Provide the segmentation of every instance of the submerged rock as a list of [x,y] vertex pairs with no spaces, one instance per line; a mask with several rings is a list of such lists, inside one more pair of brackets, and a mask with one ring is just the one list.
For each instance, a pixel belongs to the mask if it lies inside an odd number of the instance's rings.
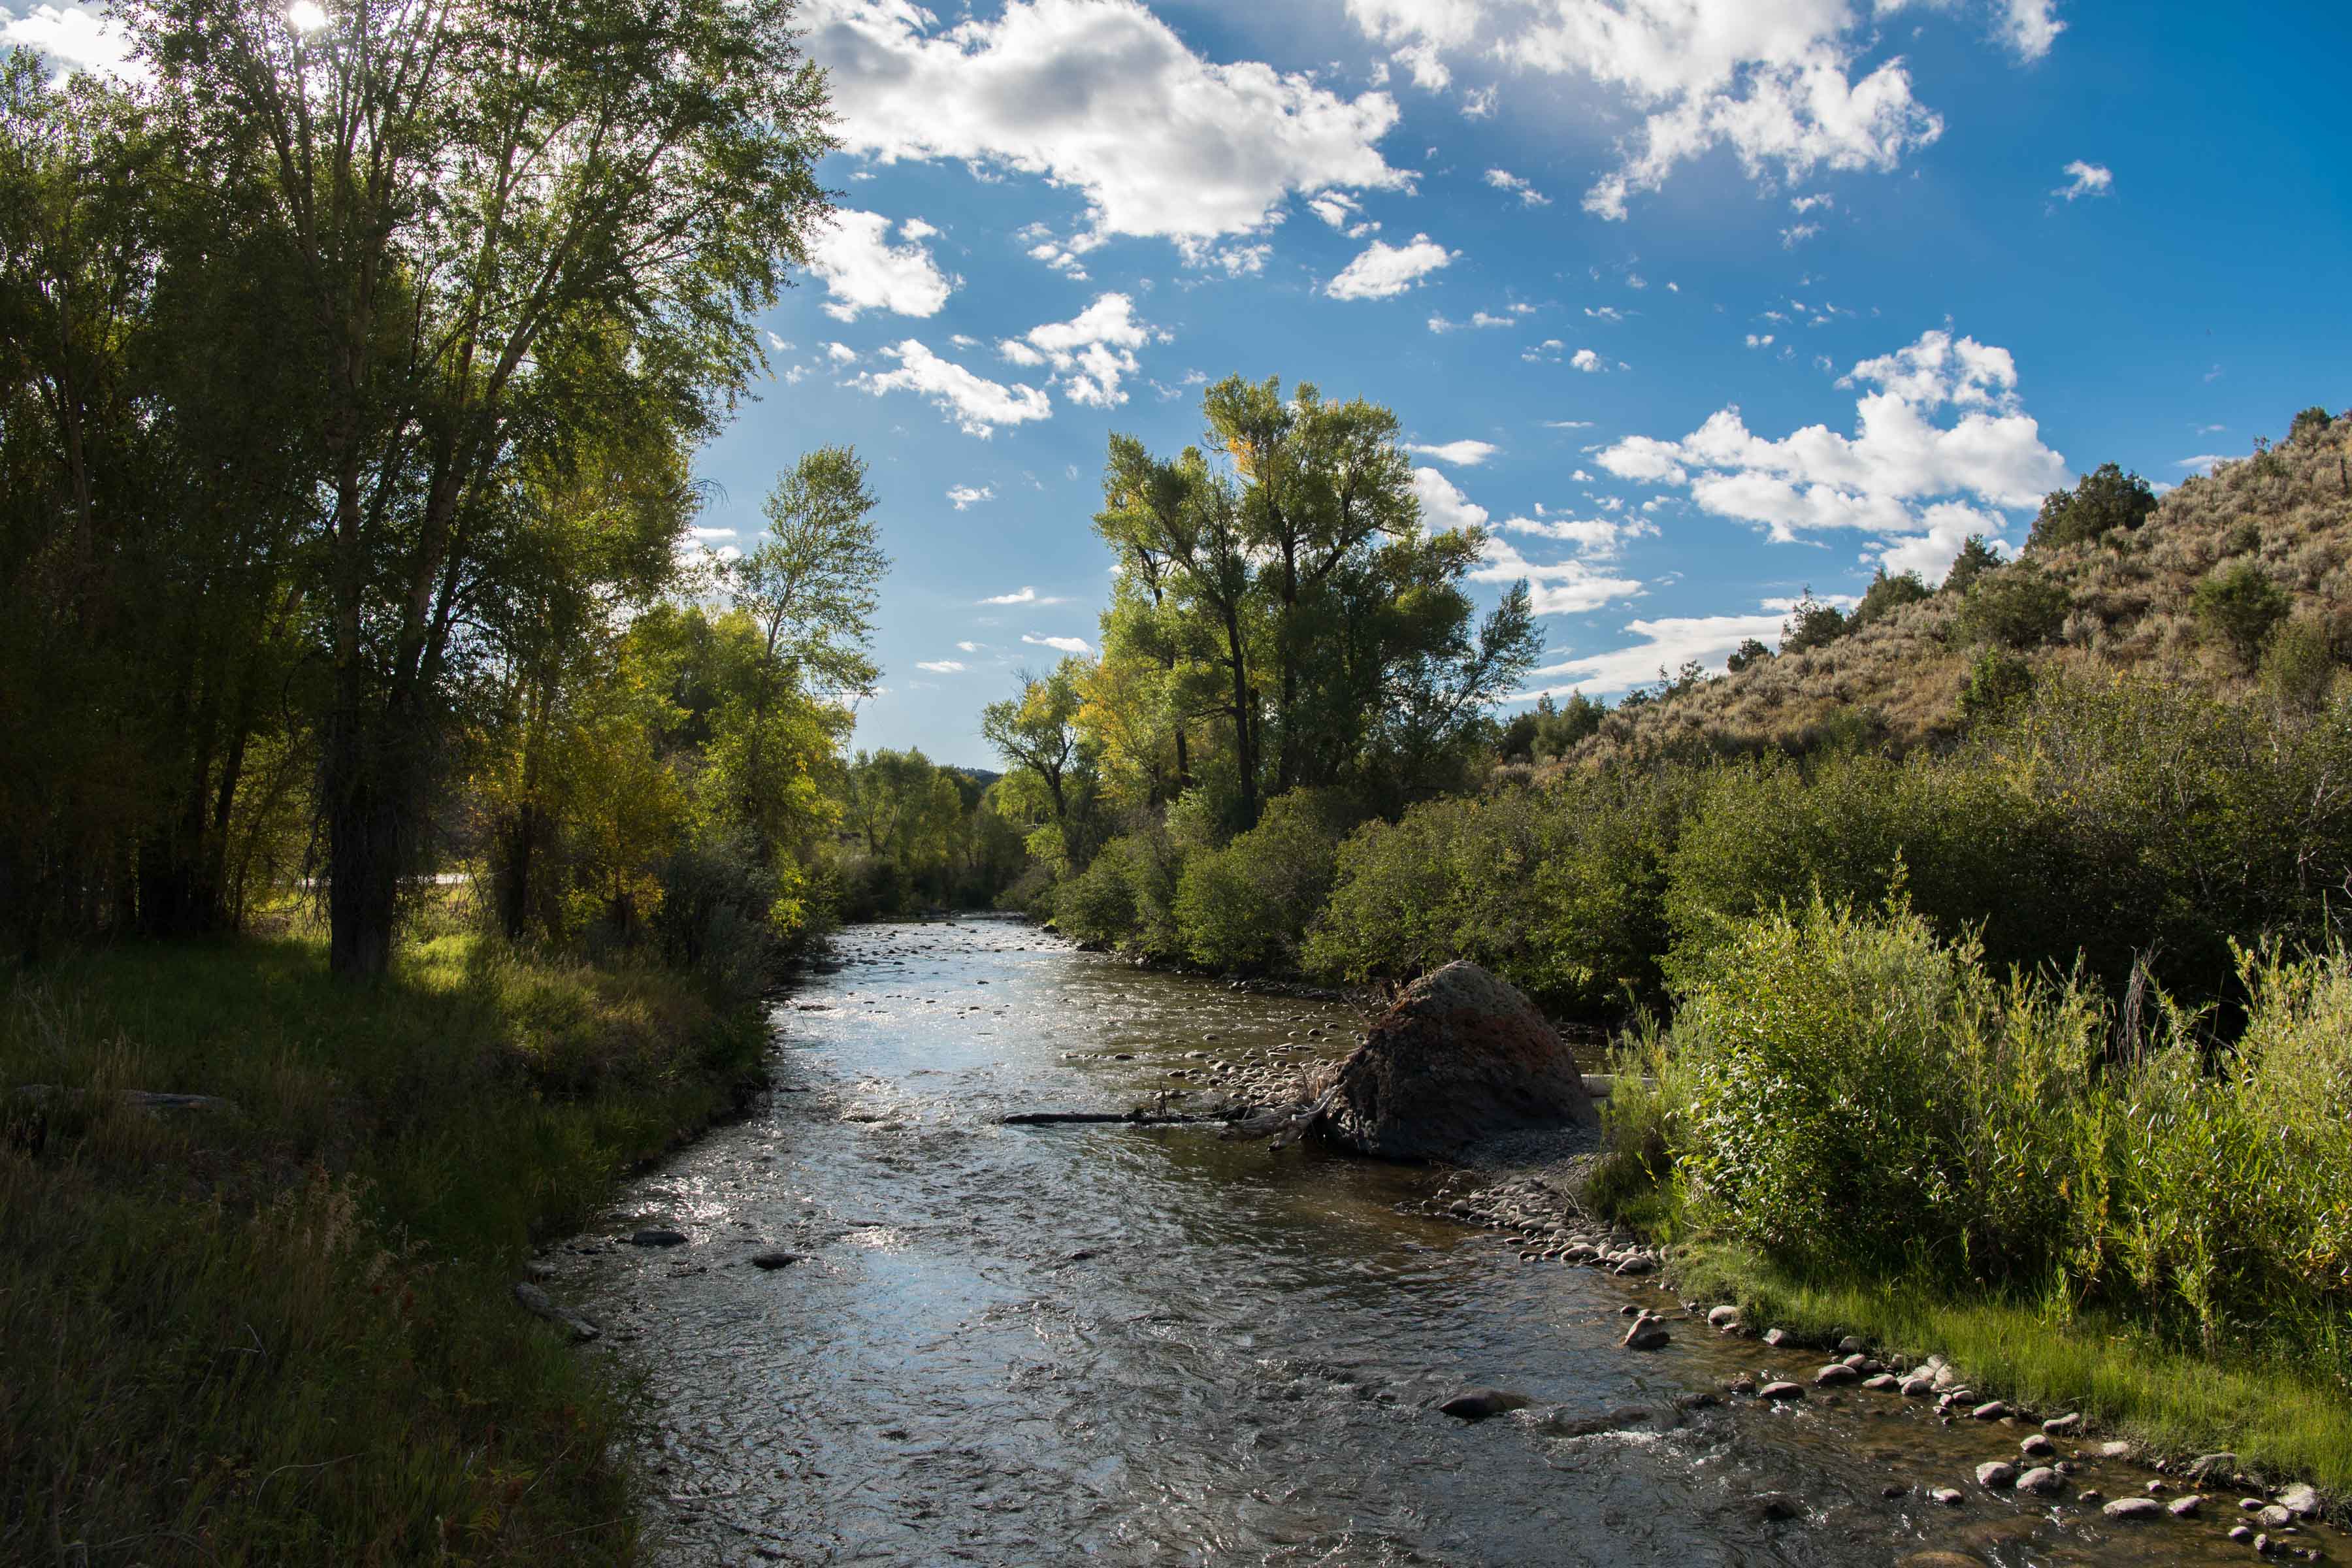
[[688,1239],[683,1233],[669,1227],[648,1227],[636,1230],[629,1238],[631,1243],[639,1247],[665,1247],[684,1245]]
[[2122,1497],[2105,1503],[2102,1510],[2106,1517],[2122,1520],[2144,1521],[2164,1517],[2164,1505],[2154,1497]]
[[1518,1392],[1482,1386],[1465,1390],[1448,1398],[1438,1405],[1440,1412],[1464,1420],[1475,1422],[1528,1407],[1535,1402],[1528,1396]]
[[1645,1316],[1637,1318],[1629,1329],[1622,1342],[1625,1348],[1640,1351],[1661,1349],[1669,1342],[1671,1336],[1664,1322],[1659,1319]]
[[1418,979],[1370,1028],[1363,1044],[1334,1070],[1322,1127],[1334,1140],[1359,1152],[1391,1159],[1440,1159],[1499,1131],[1598,1124],[1574,1053],[1520,993],[1476,965],[1458,960]]

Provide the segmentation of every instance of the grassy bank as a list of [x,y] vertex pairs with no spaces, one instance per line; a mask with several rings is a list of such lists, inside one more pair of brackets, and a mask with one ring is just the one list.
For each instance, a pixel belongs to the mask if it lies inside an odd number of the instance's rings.
[[[750,1009],[721,1010],[686,977],[522,957],[467,931],[413,941],[379,985],[331,984],[320,935],[124,949],[64,963],[12,982],[0,1014],[0,1561],[86,1563],[615,1561],[630,1556],[635,1533],[617,1438],[625,1396],[582,1364],[551,1328],[520,1312],[509,1292],[533,1242],[583,1222],[610,1195],[615,1178],[728,1107],[758,1074],[763,1030]],[[124,1104],[125,1088],[225,1096],[235,1108],[153,1114]],[[38,1099],[13,1091],[30,1083],[63,1090]]]
[[2156,1455],[2190,1455],[2226,1450],[2273,1480],[2305,1478],[2339,1499],[2352,1495],[2352,1404],[2342,1387],[2315,1377],[2311,1358],[2273,1350],[2192,1352],[2167,1344],[2129,1320],[2096,1310],[2057,1316],[2042,1306],[1956,1291],[1942,1282],[1899,1277],[1813,1275],[1775,1264],[1752,1247],[1716,1240],[1676,1247],[1673,1266],[1675,1289],[1693,1300],[1738,1302],[1747,1320],[1828,1342],[1849,1334],[1916,1357],[1940,1352],[1962,1371],[1971,1388],[2050,1414],[2077,1410],[2101,1429],[2130,1437]]
[[1752,1321],[1951,1357],[1977,1387],[2042,1406],[2074,1406],[2163,1449],[2232,1450],[2264,1469],[2352,1491],[2352,953],[2333,947],[2302,957],[2273,946],[2240,954],[2242,1013],[2228,1029],[2142,985],[2115,1005],[2080,973],[1994,973],[1973,941],[1945,942],[1899,899],[1866,912],[1815,897],[1809,905],[1725,924],[1712,942],[1681,948],[1669,964],[1676,1003],[1673,1029],[1626,1041],[1608,1117],[1612,1145],[1591,1184],[1591,1202],[1683,1247],[1685,1292],[1742,1301]]

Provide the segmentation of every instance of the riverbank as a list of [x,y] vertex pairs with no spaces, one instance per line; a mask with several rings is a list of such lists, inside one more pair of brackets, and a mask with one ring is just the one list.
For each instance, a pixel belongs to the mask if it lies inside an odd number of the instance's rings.
[[[757,1008],[721,1006],[687,976],[520,955],[468,931],[447,929],[407,942],[381,984],[345,988],[328,980],[322,933],[121,949],[65,962],[13,981],[0,1019],[0,1559],[83,1563],[394,1561],[626,1561],[636,1539],[624,1435],[633,1389],[601,1375],[510,1294],[535,1244],[576,1227],[607,1201],[620,1177],[742,1103],[761,1079],[766,1029]],[[181,1108],[133,1104],[131,1089],[213,1097]]]

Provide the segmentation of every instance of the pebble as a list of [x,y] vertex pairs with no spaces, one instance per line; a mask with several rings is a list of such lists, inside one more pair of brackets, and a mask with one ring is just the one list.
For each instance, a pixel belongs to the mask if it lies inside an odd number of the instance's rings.
[[2203,1500],[2200,1494],[2189,1494],[2176,1499],[2168,1505],[2168,1511],[2175,1518],[2189,1518],[2196,1516],[2200,1512]]
[[1994,1400],[1975,1406],[1970,1413],[1974,1419],[1984,1421],[1997,1420],[2009,1414],[2011,1408],[2004,1402]]
[[2156,1518],[2163,1514],[2164,1507],[2158,1500],[2147,1497],[2127,1497],[2115,1500],[2105,1504],[2102,1511],[2105,1516],[2115,1519],[2137,1521]]
[[2255,1532],[2248,1526],[2242,1523],[2233,1526],[2227,1533],[2229,1539],[2234,1542],[2242,1543],[2252,1540]]
[[2022,1439],[2020,1445],[2021,1453],[2032,1458],[2045,1458],[2055,1454],[2055,1446],[2046,1436],[2033,1435]]
[[1964,1502],[1964,1494],[1957,1489],[1948,1488],[1935,1488],[1927,1493],[1929,1499],[1939,1505],[1956,1507]]
[[2016,1467],[2005,1461],[1990,1461],[1978,1466],[1975,1474],[1979,1484],[1991,1489],[2008,1489],[2018,1481],[2018,1472]]
[[1898,1386],[1896,1379],[1889,1373],[1880,1373],[1864,1380],[1863,1386],[1874,1391],[1885,1392],[1895,1390]]
[[1792,1382],[1782,1380],[1765,1384],[1759,1391],[1759,1396],[1769,1402],[1801,1401],[1805,1396],[1802,1387]]
[[1816,1386],[1830,1387],[1859,1381],[1860,1375],[1855,1369],[1842,1363],[1833,1363],[1823,1366],[1817,1372],[1813,1380]]
[[1901,1382],[1900,1387],[1902,1394],[1911,1397],[1927,1397],[1934,1393],[1934,1384],[1931,1374],[1916,1373]]
[[2019,1477],[2017,1483],[2020,1489],[2041,1495],[2054,1495],[2063,1489],[2063,1480],[2059,1472],[2048,1467],[2037,1467],[2028,1470]]

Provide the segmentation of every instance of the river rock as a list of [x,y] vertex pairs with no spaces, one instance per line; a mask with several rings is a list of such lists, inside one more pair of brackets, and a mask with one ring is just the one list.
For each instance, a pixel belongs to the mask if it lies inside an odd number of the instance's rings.
[[2258,1510],[2253,1516],[2256,1522],[2269,1529],[2282,1529],[2294,1522],[2295,1517],[2292,1511],[2281,1505],[2272,1504]]
[[2039,1458],[2050,1457],[2055,1453],[2055,1446],[2048,1436],[2036,1434],[2021,1440],[2020,1448],[2026,1457]]
[[2164,1506],[2158,1499],[2141,1496],[2119,1498],[2105,1504],[2102,1512],[2105,1517],[2121,1520],[2142,1521],[2162,1518],[2164,1514]]
[[2168,1510],[2174,1518],[2188,1518],[2196,1516],[2201,1510],[2202,1500],[2201,1495],[2192,1493],[2178,1498],[2167,1505]]
[[2227,1538],[2235,1542],[2242,1543],[2250,1542],[2254,1538],[2254,1532],[2250,1526],[2242,1523],[2232,1526],[2227,1533]]
[[2278,1496],[2278,1503],[2298,1517],[2307,1519],[2316,1516],[2321,1510],[2321,1500],[2315,1489],[2306,1484],[2298,1483],[2285,1488]]
[[1974,1473],[1979,1484],[1992,1489],[2002,1489],[2013,1486],[2018,1479],[2019,1473],[2015,1466],[2005,1461],[1989,1461],[1979,1466]]
[[1766,1330],[1761,1337],[1764,1343],[1769,1346],[1778,1348],[1791,1344],[1794,1339],[1787,1331],[1776,1327]]
[[1916,1373],[1902,1382],[1899,1388],[1905,1395],[1916,1398],[1929,1397],[1935,1391],[1932,1375],[1923,1373]]
[[632,1244],[642,1247],[665,1247],[684,1245],[688,1238],[677,1230],[667,1227],[646,1227],[636,1231],[628,1238]]
[[2016,1479],[2019,1489],[2040,1495],[2053,1495],[2063,1489],[2063,1479],[2059,1471],[2048,1467],[2037,1467],[2024,1472]]
[[1818,1369],[1813,1380],[1816,1386],[1828,1387],[1854,1383],[1860,1381],[1860,1374],[1856,1369],[1842,1363],[1832,1363]]
[[1721,1330],[1737,1328],[1740,1321],[1738,1307],[1727,1304],[1716,1306],[1708,1310],[1706,1320],[1710,1327]]
[[1465,1421],[1475,1422],[1528,1407],[1535,1402],[1530,1397],[1518,1392],[1483,1386],[1465,1390],[1442,1402],[1438,1407],[1441,1412]]
[[1416,980],[1369,1029],[1364,1043],[1340,1063],[1327,1082],[1331,1102],[1323,1118],[1324,1131],[1346,1146],[1383,1158],[1418,1160],[1445,1157],[1497,1131],[1598,1124],[1574,1052],[1523,994],[1475,964],[1458,960]]
[[2068,1413],[2045,1420],[2042,1425],[2042,1432],[2053,1436],[2071,1436],[2080,1433],[2083,1424],[2083,1418],[2079,1413]]
[[1801,1401],[1805,1396],[1801,1386],[1792,1382],[1782,1380],[1766,1384],[1759,1392],[1759,1397],[1768,1402]]
[[802,1260],[803,1255],[783,1250],[771,1249],[753,1254],[748,1260],[755,1267],[763,1270],[773,1270],[782,1268]]
[[1862,1384],[1864,1388],[1876,1392],[1891,1392],[1898,1387],[1898,1381],[1893,1374],[1882,1372],[1865,1378]]
[[1976,1406],[1969,1412],[1973,1418],[1982,1421],[1995,1421],[2009,1414],[2010,1408],[2004,1402],[1993,1400]]
[[1959,1506],[1965,1500],[1965,1495],[1955,1488],[1935,1488],[1927,1492],[1929,1499],[1940,1505],[1950,1507]]
[[1625,1348],[1639,1351],[1662,1349],[1670,1342],[1671,1336],[1663,1321],[1645,1316],[1636,1318],[1622,1342]]

